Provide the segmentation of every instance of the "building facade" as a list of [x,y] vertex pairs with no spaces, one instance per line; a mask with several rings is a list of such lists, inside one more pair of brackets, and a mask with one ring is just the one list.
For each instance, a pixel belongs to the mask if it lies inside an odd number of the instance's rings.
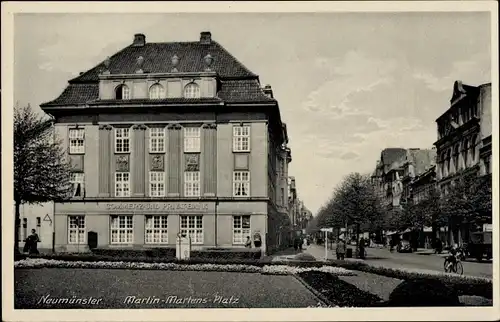
[[277,102],[270,87],[261,88],[258,75],[251,72],[211,37],[210,32],[202,32],[199,41],[176,43],[147,43],[145,35],[136,33],[133,43],[93,68],[72,79],[61,95],[52,101],[41,105],[42,109],[55,118],[56,137],[60,139],[72,166],[73,193],[65,202],[54,205],[54,219],[55,249],[62,251],[87,250],[88,232],[97,233],[97,247],[175,247],[177,235],[190,236],[193,249],[244,247],[247,237],[251,238],[254,246],[266,251],[277,248],[282,230],[287,226],[288,216],[279,188],[283,185],[278,166],[287,139]]
[[[491,114],[491,83],[475,86],[466,85],[459,81],[455,81],[453,91],[449,109],[436,120],[438,133],[438,139],[434,144],[437,150],[437,163],[436,170],[437,184],[441,193],[446,195],[457,176],[463,173],[472,172],[478,175],[491,173],[491,149],[490,145],[492,121]],[[450,244],[457,242],[461,243],[468,240],[469,225],[460,225],[460,227],[451,229],[448,238]]]

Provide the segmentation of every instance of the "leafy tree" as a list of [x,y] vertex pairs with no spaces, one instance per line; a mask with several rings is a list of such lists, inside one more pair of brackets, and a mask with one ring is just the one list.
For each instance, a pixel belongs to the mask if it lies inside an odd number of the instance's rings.
[[25,204],[34,204],[52,201],[63,201],[71,191],[70,181],[70,165],[64,160],[65,154],[60,144],[53,136],[53,120],[36,114],[29,106],[21,108],[16,107],[14,114],[14,191],[15,213],[15,253],[19,253],[20,205]]
[[456,222],[466,221],[470,222],[475,221],[485,222],[491,219],[491,177],[478,177],[474,171],[459,174],[443,199],[442,210],[445,216],[449,220]]
[[491,176],[477,177],[477,173],[473,169],[468,171],[466,170],[458,174],[456,178],[447,193],[443,196],[441,205],[442,221],[448,223],[452,228],[458,226],[463,223],[479,224],[487,223],[491,223],[492,215],[492,203]]

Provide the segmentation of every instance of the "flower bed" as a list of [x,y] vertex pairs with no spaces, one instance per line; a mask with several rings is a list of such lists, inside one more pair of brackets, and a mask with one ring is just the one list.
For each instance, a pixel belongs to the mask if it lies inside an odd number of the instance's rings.
[[366,272],[402,280],[421,278],[427,278],[429,281],[438,280],[455,289],[459,295],[471,295],[484,297],[491,300],[493,296],[493,287],[492,280],[487,278],[453,274],[454,273],[449,273],[425,270],[406,268],[397,269],[393,268],[388,268],[376,266],[372,266],[362,262],[338,261],[329,261],[329,264],[337,267],[341,267],[350,270]]
[[338,267],[327,266],[317,267],[297,267],[285,265],[267,265],[263,267],[262,272],[264,274],[280,275],[299,274],[304,272],[308,272],[312,271],[321,272],[329,274],[346,276],[350,276],[354,275],[354,272]]
[[382,300],[377,296],[368,292],[363,291],[351,284],[342,280],[328,272],[320,271],[311,270],[307,271],[304,271],[297,274],[302,280],[337,306],[344,307],[368,307],[379,306]]
[[266,265],[262,267],[253,265],[233,264],[203,264],[183,263],[149,263],[141,262],[119,261],[70,261],[54,260],[39,258],[29,258],[31,259],[21,260],[14,263],[14,268],[92,268],[115,269],[139,269],[162,270],[204,271],[242,272],[267,274],[274,275],[290,275],[308,271],[318,271],[338,275],[351,275],[355,273],[342,268],[325,266],[320,268],[302,267],[292,267],[284,265]]

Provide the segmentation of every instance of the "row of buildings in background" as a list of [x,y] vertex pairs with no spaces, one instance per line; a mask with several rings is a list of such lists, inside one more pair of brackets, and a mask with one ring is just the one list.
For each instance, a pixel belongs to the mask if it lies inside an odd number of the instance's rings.
[[[475,172],[479,176],[491,175],[492,171],[492,108],[491,83],[475,86],[466,85],[457,80],[453,87],[453,92],[448,110],[437,118],[437,139],[432,148],[426,149],[412,148],[408,149],[398,148],[387,148],[382,151],[372,176],[372,182],[376,185],[379,196],[388,212],[401,209],[403,204],[411,201],[416,205],[435,189],[441,194],[447,194],[454,179],[459,175],[470,171]],[[435,237],[439,238],[448,244],[467,242],[470,230],[486,230],[491,229],[491,222],[480,227],[472,227],[468,225],[461,225],[457,228],[447,227],[440,227],[438,232],[434,232],[437,236],[433,236],[433,231],[431,227],[424,227],[418,239],[418,247],[432,248],[432,242]],[[386,236],[394,235],[407,239],[405,235],[410,233],[410,229],[400,232],[386,232]]]
[[64,202],[46,206],[40,211],[28,206],[22,209],[20,239],[24,239],[33,227],[37,229],[41,238],[41,248],[52,248],[58,251],[88,251],[88,232],[97,237],[92,247],[175,247],[178,234],[191,236],[192,249],[245,247],[248,237],[267,254],[290,245],[294,232],[305,227],[310,214],[298,197],[295,179],[288,176],[288,166],[292,159],[286,124],[282,121],[279,107],[270,85],[260,86],[259,76],[248,69],[212,38],[211,32],[201,32],[199,41],[176,43],[148,43],[144,34],[136,34],[132,43],[93,68],[72,79],[59,97],[41,105],[42,110],[55,119],[55,136],[61,140],[72,168],[73,194]]

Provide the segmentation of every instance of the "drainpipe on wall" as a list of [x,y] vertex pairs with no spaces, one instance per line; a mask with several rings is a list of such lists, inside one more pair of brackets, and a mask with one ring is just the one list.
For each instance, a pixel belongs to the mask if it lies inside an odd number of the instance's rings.
[[[55,228],[56,224],[55,215],[55,201],[53,201],[53,205],[52,224],[53,231],[52,232],[52,253],[55,253]],[[56,136],[56,130],[55,125],[54,123],[53,134],[53,142],[56,142],[57,137]]]
[[218,247],[218,207],[219,201],[217,197],[216,196],[215,205],[215,228],[214,232],[215,240],[215,247]]

